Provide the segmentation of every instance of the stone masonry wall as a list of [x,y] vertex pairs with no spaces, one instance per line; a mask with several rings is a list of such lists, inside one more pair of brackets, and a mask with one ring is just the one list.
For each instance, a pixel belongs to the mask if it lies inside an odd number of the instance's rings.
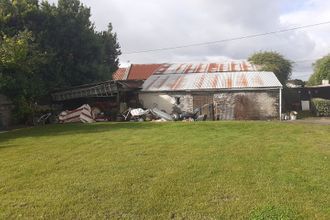
[[278,91],[254,91],[252,92],[231,92],[214,94],[214,98],[215,118],[222,120],[234,120],[232,119],[241,120],[271,119],[279,117],[279,96]]
[[247,91],[237,92],[233,91],[229,92],[218,92],[214,93],[206,92],[199,92],[198,94],[180,93],[139,93],[139,99],[142,105],[146,108],[157,108],[166,112],[169,113],[184,111],[189,112],[193,112],[194,108],[193,105],[194,97],[199,98],[203,95],[211,96],[210,103],[212,107],[213,103],[214,113],[214,118],[217,120],[255,120],[260,119],[264,120],[269,119],[274,119],[279,117],[279,94],[278,90],[271,90],[267,91]]

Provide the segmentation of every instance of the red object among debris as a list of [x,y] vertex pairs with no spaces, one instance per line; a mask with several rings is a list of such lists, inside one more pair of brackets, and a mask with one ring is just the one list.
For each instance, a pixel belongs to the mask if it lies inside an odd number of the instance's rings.
[[91,111],[91,107],[87,104],[84,105],[74,110],[70,111],[64,111],[60,113],[59,118],[60,122],[63,123],[81,122],[86,123],[90,123],[94,122]]

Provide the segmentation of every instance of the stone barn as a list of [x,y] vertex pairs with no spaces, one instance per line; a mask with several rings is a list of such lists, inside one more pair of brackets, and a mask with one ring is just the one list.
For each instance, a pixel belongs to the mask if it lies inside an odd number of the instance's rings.
[[257,120],[280,119],[282,98],[282,86],[274,73],[268,72],[258,71],[254,65],[244,62],[232,62],[225,64],[164,64],[152,75],[145,81],[139,94],[139,99],[142,105],[146,108],[153,108],[155,107],[168,113],[181,112],[192,112],[199,109],[201,114],[206,114],[209,120]]

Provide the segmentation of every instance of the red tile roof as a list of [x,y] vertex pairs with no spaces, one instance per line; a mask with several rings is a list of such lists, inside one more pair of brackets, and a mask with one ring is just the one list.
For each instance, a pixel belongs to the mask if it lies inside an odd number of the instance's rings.
[[151,76],[158,68],[162,66],[162,64],[132,64],[129,71],[128,78],[126,79],[131,80],[145,80]]
[[128,68],[118,68],[118,70],[114,73],[112,77],[114,81],[115,80],[126,80],[127,76],[126,77],[126,72]]

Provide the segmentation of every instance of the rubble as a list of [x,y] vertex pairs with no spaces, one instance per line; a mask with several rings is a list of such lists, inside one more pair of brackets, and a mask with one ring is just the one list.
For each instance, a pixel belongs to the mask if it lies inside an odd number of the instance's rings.
[[134,109],[130,108],[128,109],[122,113],[122,115],[124,118],[126,120],[141,121],[142,118],[143,120],[143,122],[146,115],[150,113],[150,110],[143,110],[142,108],[138,108]]
[[199,115],[200,112],[199,109],[195,109],[195,111],[191,113],[190,112],[186,112],[176,113],[169,114],[164,111],[157,109],[159,108],[147,109],[145,110],[141,108],[133,109],[129,108],[129,109],[122,113],[122,115],[126,121],[151,121],[155,122],[174,121],[205,121],[207,117],[207,115]]
[[70,123],[75,122],[92,123],[96,121],[93,118],[91,108],[88,104],[85,104],[80,107],[76,109],[71,111],[67,110],[60,113],[59,118],[60,123]]
[[[129,108],[120,114],[121,120],[128,121],[140,122],[147,121],[159,122],[180,121],[202,121],[206,120],[206,115],[199,115],[199,109],[196,109],[193,113],[187,112],[175,113],[169,114],[157,108],[150,109],[134,108]],[[108,121],[110,120],[100,108],[96,107],[91,107],[87,104],[85,104],[80,107],[74,110],[68,111],[70,110],[62,111],[58,117],[60,123],[64,123],[81,122],[85,123],[102,122]]]
[[156,108],[153,108],[151,111],[154,115],[158,117],[167,121],[172,121],[174,120],[173,117],[165,112],[162,111]]

